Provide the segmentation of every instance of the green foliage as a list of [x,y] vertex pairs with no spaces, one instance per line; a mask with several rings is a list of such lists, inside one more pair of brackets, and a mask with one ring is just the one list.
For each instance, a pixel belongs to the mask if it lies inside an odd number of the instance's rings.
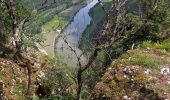
[[[76,93],[75,92],[76,88],[75,87],[75,83],[74,78],[73,80],[74,75],[71,70],[74,70],[68,67],[64,64],[59,61],[58,58],[48,58],[48,62],[49,61],[46,65],[45,69],[44,69],[46,74],[45,78],[42,79],[39,83],[43,84],[42,85],[42,86],[46,86],[49,90],[49,93],[45,93],[47,94],[41,98],[44,98],[50,100],[73,100],[70,98],[74,98]],[[53,91],[55,93],[51,94],[49,94]]]
[[45,31],[55,31],[57,29],[61,29],[65,28],[67,24],[68,24],[71,19],[72,18],[66,17],[54,16],[53,18],[42,26],[43,29],[45,29]]
[[136,27],[141,26],[142,22],[140,18],[138,18],[140,17],[134,14],[130,13],[126,15],[125,19],[126,23],[124,23],[128,25],[126,26]]
[[167,17],[167,6],[166,8],[163,4],[162,6],[159,6],[154,13],[154,14],[151,19],[156,23],[162,23],[164,20],[165,22],[165,20]]
[[168,51],[170,51],[170,39],[168,39],[164,40],[164,41],[159,43],[158,41],[158,43],[154,43],[150,41],[148,41],[142,42],[144,43],[139,46],[142,48],[146,48],[144,49],[151,48],[160,49]]
[[104,62],[107,56],[106,51],[104,50],[102,50],[97,57],[98,60],[102,62]]
[[159,24],[154,23],[151,21],[149,21],[143,25],[143,31],[144,33],[142,34],[146,34],[146,37],[150,37],[149,36],[153,37],[152,34],[154,35],[155,34],[159,35],[158,34],[161,28],[161,25]]
[[[32,19],[29,25],[28,24],[27,32],[30,33],[35,34],[42,33],[42,28],[45,28],[46,31],[53,31],[57,28],[64,28],[71,19],[72,18],[67,17],[63,17],[57,16],[57,14],[66,9],[69,7],[74,6],[72,5],[77,4],[83,2],[83,0],[56,0],[56,3],[54,3],[54,0],[47,0],[47,3],[43,6],[45,7],[42,7],[42,5],[43,1],[40,2],[39,0],[33,0],[29,1],[33,8],[35,6],[35,12],[34,16],[35,15]],[[43,9],[37,11],[36,10],[40,8],[43,8]],[[51,6],[48,6],[49,5]]]
[[24,99],[24,95],[23,94],[24,90],[22,85],[17,84],[15,88],[15,91],[18,96],[18,100],[23,100]]
[[36,52],[32,52],[31,55],[31,57],[36,58],[37,58],[37,53]]
[[[31,9],[29,4],[24,0],[14,0],[16,8],[16,13],[18,22],[21,22],[23,19],[30,17],[31,13],[31,10],[33,9]],[[17,23],[19,24],[21,23]]]
[[[21,21],[29,16],[30,16],[31,12],[31,8],[30,10],[29,7],[24,0],[19,0],[21,1],[17,0],[14,0],[16,12],[17,22],[17,24],[20,24]],[[8,12],[9,12],[7,8],[8,7],[4,5],[3,8],[3,10],[1,14],[0,15],[0,26],[2,24],[4,29],[9,33],[13,30],[11,30],[12,26],[12,21]],[[9,0],[5,0],[4,2],[8,4],[9,2]]]

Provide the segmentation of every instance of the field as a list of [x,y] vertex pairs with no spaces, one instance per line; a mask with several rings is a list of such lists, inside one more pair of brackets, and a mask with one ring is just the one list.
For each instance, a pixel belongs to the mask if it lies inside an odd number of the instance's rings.
[[42,8],[42,1],[41,4],[37,0],[33,1],[30,1],[30,4],[31,2],[34,9],[33,12],[33,14],[35,14],[35,16],[30,25],[28,25],[28,32],[32,32],[32,34],[38,34],[42,36],[42,33],[44,38],[45,36],[45,39],[43,45],[45,50],[49,55],[54,56],[54,45],[55,39],[59,34],[59,32],[55,30],[63,30],[69,23],[76,12],[87,4],[87,3],[92,0],[68,0],[59,0],[55,3],[52,2],[55,0],[48,0],[48,1]]

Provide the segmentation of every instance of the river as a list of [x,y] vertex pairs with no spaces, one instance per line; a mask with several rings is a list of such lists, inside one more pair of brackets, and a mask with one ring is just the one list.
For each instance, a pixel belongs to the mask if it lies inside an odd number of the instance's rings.
[[[98,0],[94,0],[88,4],[84,7],[79,10],[75,15],[72,21],[67,27],[56,40],[55,47],[55,51],[56,55],[63,57],[63,61],[70,66],[75,67],[73,66],[77,66],[77,61],[76,56],[72,50],[69,48],[71,47],[75,50],[77,55],[80,56],[82,53],[82,51],[78,48],[79,42],[81,38],[82,34],[90,23],[91,22],[91,18],[89,14],[90,9],[94,7],[98,2]],[[84,55],[82,56],[81,57],[81,61],[83,64],[86,63],[87,59]],[[69,44],[65,43],[65,39],[68,43]]]

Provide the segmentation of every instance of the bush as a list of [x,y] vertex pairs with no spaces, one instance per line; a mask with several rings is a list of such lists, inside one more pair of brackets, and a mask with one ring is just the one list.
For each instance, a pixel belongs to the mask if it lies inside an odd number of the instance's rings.
[[142,48],[146,48],[144,49],[149,48],[160,49],[168,51],[170,51],[170,39],[168,39],[164,40],[164,41],[159,43],[158,41],[158,43],[154,43],[150,41],[148,41],[142,42],[144,43],[139,46]]

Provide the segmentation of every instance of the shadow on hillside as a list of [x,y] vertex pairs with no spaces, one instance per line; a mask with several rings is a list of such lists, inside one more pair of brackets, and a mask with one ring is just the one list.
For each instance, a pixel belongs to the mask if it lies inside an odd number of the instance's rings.
[[138,100],[164,100],[164,98],[160,97],[159,97],[158,93],[155,93],[154,90],[145,88],[146,87],[144,87],[140,89],[140,97],[139,95]]

